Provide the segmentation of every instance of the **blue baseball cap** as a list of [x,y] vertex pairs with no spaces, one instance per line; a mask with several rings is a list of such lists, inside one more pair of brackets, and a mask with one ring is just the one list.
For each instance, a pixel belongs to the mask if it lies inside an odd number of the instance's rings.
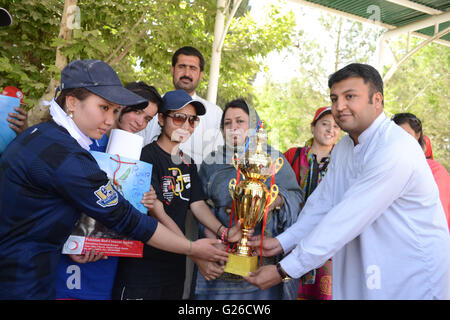
[[161,108],[159,112],[179,110],[189,104],[193,105],[196,110],[197,115],[204,115],[206,112],[205,106],[198,100],[193,99],[187,92],[181,89],[177,89],[179,90],[170,91],[164,94],[163,99],[163,103]]
[[101,97],[113,103],[125,106],[133,106],[139,109],[144,109],[148,104],[148,100],[123,87],[123,86],[117,74],[111,66],[104,62],[99,60],[88,59],[86,60],[76,60],[69,63],[61,72],[61,85],[56,89],[55,97],[59,90],[78,88],[84,88]]
[[5,9],[1,7],[0,8],[0,27],[7,26],[11,25],[12,21],[12,19],[8,11]]

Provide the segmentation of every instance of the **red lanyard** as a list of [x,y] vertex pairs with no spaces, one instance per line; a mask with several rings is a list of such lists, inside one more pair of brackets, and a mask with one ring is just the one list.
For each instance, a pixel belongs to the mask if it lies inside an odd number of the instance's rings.
[[119,170],[121,166],[122,163],[127,164],[131,164],[135,165],[137,163],[135,162],[128,162],[122,161],[121,162],[120,157],[117,153],[116,156],[119,158],[117,159],[112,158],[114,157],[110,157],[111,160],[118,162],[118,167],[115,171],[113,177],[113,181],[115,185],[119,185],[119,184],[116,180],[116,174]]
[[[235,203],[236,202],[232,201],[232,205],[230,215],[229,229],[230,228],[232,227],[234,208]],[[237,172],[236,183],[236,187],[239,183],[240,177],[240,170],[238,165],[237,167]],[[236,163],[238,163],[237,154],[235,154],[233,160]],[[226,252],[229,252],[230,247],[230,243],[228,241]],[[238,221],[237,216],[235,218],[235,224]],[[234,244],[231,250],[234,250],[236,244]]]

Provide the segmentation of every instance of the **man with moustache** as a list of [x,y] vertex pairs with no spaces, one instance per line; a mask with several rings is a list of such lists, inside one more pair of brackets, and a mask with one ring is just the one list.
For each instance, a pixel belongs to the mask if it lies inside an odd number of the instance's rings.
[[[205,115],[200,116],[200,121],[198,126],[190,138],[179,146],[181,150],[192,158],[199,168],[204,158],[217,148],[218,146],[223,145],[223,138],[220,132],[220,122],[222,114],[222,109],[218,106],[200,97],[196,94],[196,90],[200,81],[203,78],[205,61],[203,56],[200,51],[188,45],[177,50],[172,57],[172,63],[171,72],[174,88],[185,90],[193,99],[201,101],[204,105],[206,109]],[[144,137],[144,146],[156,139],[161,131],[156,116],[148,125],[146,129],[138,133],[140,135]]]
[[[383,111],[383,82],[379,73],[373,67],[363,64],[351,64],[331,75],[328,82],[333,115],[337,123],[348,135],[344,136],[333,149],[327,174],[308,199],[296,223],[275,238],[264,238],[263,255],[268,256],[287,254],[277,265],[265,266],[244,279],[262,289],[266,289],[292,277],[299,278],[307,272],[320,266],[332,257],[333,299],[450,299],[450,237],[437,187],[422,150],[414,138],[388,118]],[[248,244],[259,247],[260,239],[254,239]]]

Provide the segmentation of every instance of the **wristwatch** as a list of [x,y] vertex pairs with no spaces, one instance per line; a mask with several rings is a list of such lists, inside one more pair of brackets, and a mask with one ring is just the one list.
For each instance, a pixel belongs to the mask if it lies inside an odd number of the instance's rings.
[[288,281],[292,279],[282,268],[279,262],[278,264],[277,262],[276,267],[278,272],[280,276],[282,281],[284,282]]

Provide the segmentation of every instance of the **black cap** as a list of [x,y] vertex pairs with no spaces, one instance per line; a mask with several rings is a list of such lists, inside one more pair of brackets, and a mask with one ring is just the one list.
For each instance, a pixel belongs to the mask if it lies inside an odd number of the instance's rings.
[[12,21],[12,19],[9,13],[6,9],[0,7],[0,27],[7,26],[11,25]]
[[206,109],[201,101],[193,99],[187,92],[181,89],[177,89],[179,90],[170,91],[164,94],[163,99],[162,109],[158,111],[160,112],[178,110],[184,107],[189,104],[193,105],[196,110],[197,115],[203,115],[206,113]]
[[57,89],[55,96],[59,90],[75,88],[84,88],[101,97],[113,103],[125,106],[134,106],[139,109],[147,107],[149,101],[140,96],[123,87],[122,83],[113,68],[103,61],[88,59],[86,60],[75,60],[68,64],[61,72],[61,84]]

